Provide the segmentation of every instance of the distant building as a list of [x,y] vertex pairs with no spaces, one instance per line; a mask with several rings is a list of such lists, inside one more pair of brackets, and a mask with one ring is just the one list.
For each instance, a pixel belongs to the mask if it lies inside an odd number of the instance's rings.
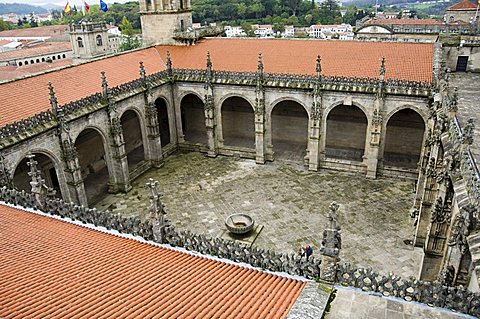
[[240,26],[225,26],[225,35],[230,38],[233,37],[241,37],[246,36],[246,34],[242,27]]
[[284,38],[294,37],[295,35],[295,27],[292,25],[286,25],[285,28],[284,32],[282,32],[281,36]]
[[72,56],[75,62],[80,62],[99,57],[104,56],[108,54],[113,53],[108,41],[109,39],[107,25],[103,23],[84,22],[77,24],[69,24],[69,32],[70,40],[72,44],[73,54]]
[[478,10],[478,4],[475,4],[468,0],[463,0],[447,8],[444,18],[447,23],[462,21],[462,22],[471,23],[475,21],[478,21],[478,17],[475,16],[478,14],[477,8]]
[[339,39],[341,34],[343,38],[347,38],[352,39],[354,35],[352,26],[349,24],[342,24],[338,25],[311,25],[307,30],[308,35],[312,38],[325,39]]
[[254,28],[254,32],[257,37],[273,37],[274,35],[274,33],[272,25],[268,24],[264,25],[252,25],[252,28]]

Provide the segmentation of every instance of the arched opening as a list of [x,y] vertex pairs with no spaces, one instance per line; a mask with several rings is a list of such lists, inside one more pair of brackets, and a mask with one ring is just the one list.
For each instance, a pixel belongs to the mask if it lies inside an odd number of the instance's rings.
[[62,58],[66,58],[66,54],[64,54],[63,53]]
[[30,61],[31,64],[34,64],[34,60],[32,58]]
[[306,152],[308,140],[308,114],[302,105],[294,101],[287,100],[289,101],[283,101],[275,105],[272,111],[271,115],[272,139],[273,149],[275,153],[275,159],[281,159],[298,160],[303,161]]
[[170,139],[170,129],[169,124],[168,111],[166,103],[164,99],[162,98],[157,98],[155,101],[155,105],[157,113],[157,120],[159,125],[159,129],[161,140],[161,145],[163,146],[167,145],[171,142]]
[[101,35],[97,35],[96,38],[96,45],[98,46],[102,46],[103,44],[102,38]]
[[25,61],[25,65],[28,65],[29,64],[28,61]]
[[125,151],[127,155],[128,166],[130,171],[139,163],[144,160],[145,156],[140,123],[137,113],[131,110],[129,110],[122,114],[120,121],[121,121],[125,145]]
[[255,122],[253,109],[249,102],[243,98],[239,97],[229,97],[222,103],[221,112],[224,145],[248,148],[255,148]]
[[193,94],[189,94],[182,98],[181,105],[181,113],[182,125],[183,133],[185,141],[193,143],[207,144],[207,133],[205,124],[204,105],[200,98]]
[[[48,156],[44,154],[40,153],[32,153],[35,155],[34,159],[37,163],[37,168],[39,171],[47,186],[52,188],[56,191],[55,196],[59,198],[63,198],[62,197],[59,180],[55,166],[53,160]],[[31,189],[31,184],[30,186],[31,177],[27,174],[30,172],[30,168],[28,164],[29,160],[28,158],[24,158],[18,165],[15,170],[13,178],[13,182],[14,186],[17,190],[24,190],[30,193]]]
[[406,108],[395,113],[387,122],[384,153],[383,159],[385,165],[409,168],[416,168],[419,161],[422,147],[425,127],[423,119],[416,111]]
[[98,131],[89,128],[82,131],[77,138],[75,142],[75,146],[77,151],[81,173],[83,180],[88,203],[91,207],[93,205],[101,199],[103,195],[107,193],[108,187],[109,174],[106,159],[104,139]]
[[43,56],[42,58],[42,62],[45,62],[45,58]]
[[36,63],[40,63],[40,60],[38,59],[36,59]]
[[84,47],[83,43],[83,39],[80,37],[78,37],[77,40],[78,47],[82,48]]
[[19,62],[18,65],[21,66],[24,64],[21,62]]
[[367,125],[367,120],[366,116],[362,110],[356,106],[339,105],[333,108],[329,113],[327,117],[326,144],[326,157],[362,162],[365,149],[365,145]]

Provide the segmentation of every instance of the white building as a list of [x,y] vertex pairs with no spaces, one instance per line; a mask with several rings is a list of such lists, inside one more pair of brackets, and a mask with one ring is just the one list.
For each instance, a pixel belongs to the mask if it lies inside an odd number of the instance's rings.
[[296,36],[295,35],[295,29],[293,25],[286,25],[285,28],[284,32],[281,33],[282,38],[287,38]]
[[257,37],[273,37],[274,35],[272,25],[268,24],[266,25],[252,25],[252,28],[254,28],[254,32]]
[[231,37],[243,37],[247,35],[241,26],[225,26],[224,30],[225,30],[226,37],[230,38]]
[[353,32],[353,27],[349,24],[341,24],[339,25],[314,25],[310,26],[307,30],[308,35],[312,38],[325,39],[340,38],[340,34],[343,38],[352,36],[351,37],[352,40],[354,35]]

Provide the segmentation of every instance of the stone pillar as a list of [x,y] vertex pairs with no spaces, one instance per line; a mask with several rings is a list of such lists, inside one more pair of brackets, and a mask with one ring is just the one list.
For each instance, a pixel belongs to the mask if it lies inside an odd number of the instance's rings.
[[386,70],[385,67],[385,58],[382,58],[380,70],[379,69],[380,76],[378,84],[377,92],[374,104],[374,110],[369,129],[370,135],[370,140],[368,144],[366,149],[367,169],[366,177],[375,179],[377,176],[378,159],[379,155],[380,143],[380,139],[381,135],[383,118],[382,117],[382,113],[384,106],[385,93],[384,84],[384,78]]
[[313,96],[313,101],[310,114],[309,127],[308,151],[309,161],[309,170],[313,171],[317,171],[319,167],[319,155],[320,149],[319,149],[321,129],[321,122],[323,110],[323,92],[321,86],[321,61],[320,56],[317,56],[316,65],[316,71],[317,75],[314,87]]
[[63,109],[58,106],[57,99],[52,85],[49,81],[50,103],[52,107],[52,112],[54,115],[58,124],[56,134],[58,137],[63,161],[65,166],[66,182],[70,199],[76,204],[81,205],[88,206],[88,202],[85,190],[77,152],[73,141],[70,135],[70,129],[64,117]]
[[109,143],[112,154],[111,167],[109,167],[109,180],[108,191],[112,193],[121,192],[127,192],[131,189],[127,157],[121,122],[117,112],[117,107],[114,101],[110,100],[109,93],[108,84],[106,80],[105,72],[102,71],[102,90],[103,98],[108,102],[107,110],[109,134]]
[[265,97],[264,78],[262,56],[260,52],[258,59],[258,65],[256,79],[256,89],[255,112],[255,131],[256,161],[257,164],[264,164],[266,160],[266,154],[265,131]]
[[159,167],[163,166],[163,156],[162,149],[160,132],[158,120],[157,111],[154,105],[154,101],[152,96],[150,83],[147,81],[146,76],[145,70],[142,62],[140,62],[140,77],[142,80],[145,91],[144,96],[146,132],[147,134],[147,144],[148,152],[146,152],[147,158],[151,163],[155,167]]
[[208,147],[207,156],[211,157],[215,157],[218,155],[216,138],[215,133],[215,108],[214,101],[213,82],[212,84],[213,77],[213,73],[212,64],[209,51],[207,54],[207,60],[206,79],[204,87],[205,91],[205,101],[204,106],[205,122],[207,134],[207,143]]
[[11,177],[9,173],[7,168],[7,164],[5,159],[1,153],[0,154],[0,187],[2,187],[4,186],[8,188],[13,188],[13,182]]
[[341,248],[341,241],[340,226],[338,225],[337,214],[339,206],[336,202],[332,202],[329,207],[329,213],[328,218],[329,222],[323,233],[322,245],[320,252],[322,255],[322,260],[320,266],[320,280],[333,284],[336,280],[336,275],[337,265],[340,260],[339,255]]

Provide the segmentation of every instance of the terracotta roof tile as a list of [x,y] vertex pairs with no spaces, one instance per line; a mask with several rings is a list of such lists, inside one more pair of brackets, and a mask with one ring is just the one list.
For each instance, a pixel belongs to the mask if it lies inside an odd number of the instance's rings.
[[[151,74],[163,70],[165,66],[154,47],[135,51],[66,68],[15,81],[0,84],[0,126],[28,117],[46,110],[50,109],[48,85],[49,80],[53,84],[59,103],[64,104],[101,91],[101,71],[105,71],[110,88],[111,87],[139,78],[139,62],[143,60],[147,74]],[[25,93],[28,87],[28,94]]]
[[68,28],[68,25],[55,25],[53,26],[45,26],[33,28],[20,29],[0,31],[0,38],[5,37],[61,37],[65,35]]
[[291,40],[271,39],[235,39],[213,38],[200,42],[193,47],[179,46],[156,46],[164,60],[166,58],[166,51],[170,50],[173,68],[191,68],[204,69],[206,64],[206,54],[210,52],[214,70],[247,71],[255,72],[257,69],[258,53],[262,53],[265,72],[303,74],[314,74],[317,54],[322,57],[322,74],[332,76],[367,77],[378,78],[381,57],[386,57],[386,78],[430,82],[432,78],[433,56],[433,44],[364,42],[352,41]]
[[0,244],[2,248],[0,259],[0,317],[11,318],[213,318],[284,318],[305,285],[303,282],[219,261],[191,255],[82,227],[51,218],[0,205]]
[[456,10],[472,10],[472,11],[477,9],[477,5],[468,0],[463,0],[447,8],[447,11]]
[[16,50],[8,51],[0,53],[0,61],[6,61],[26,57],[30,57],[52,53],[70,51],[72,47],[70,42],[48,42],[40,45]]

